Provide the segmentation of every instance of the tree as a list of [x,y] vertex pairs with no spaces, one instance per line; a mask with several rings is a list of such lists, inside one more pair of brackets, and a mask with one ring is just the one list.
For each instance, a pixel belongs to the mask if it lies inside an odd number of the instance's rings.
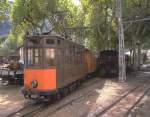
[[[27,0],[29,1],[23,0],[15,0],[13,7],[12,14],[13,27],[12,32],[13,34],[17,35],[21,33],[25,33],[27,30],[31,33],[38,32],[43,33],[44,26],[47,27],[48,23],[50,26],[46,29],[47,31],[47,32],[52,30],[62,35],[66,35],[66,32],[68,35],[68,27],[82,27],[84,23],[84,19],[82,9],[78,7],[73,4],[72,0],[37,0]],[[81,34],[77,33],[74,35],[78,36]]]
[[[75,27],[79,28],[73,34],[76,38],[77,42],[82,34],[83,39],[83,43],[88,47],[94,50],[113,49],[118,49],[117,26],[115,15],[116,15],[116,4],[115,0],[81,0],[81,6],[75,6],[71,0],[19,0],[15,0],[13,5],[12,16],[13,26],[12,33],[17,35],[19,34],[23,35],[27,30],[32,33],[36,29],[43,33],[43,27],[48,24],[50,24],[49,30],[53,30],[59,34],[70,33],[66,28]],[[125,34],[125,41],[126,49],[134,49],[134,54],[137,47],[137,41],[139,41],[141,47],[146,46],[149,38],[149,21],[144,21],[142,22],[128,22],[124,23],[125,29],[126,29]],[[150,10],[150,4],[149,0],[125,0],[123,3],[123,17],[124,21],[133,20],[143,18],[149,16]],[[89,29],[84,31],[84,35],[81,33],[83,29],[80,30],[80,27],[89,27]]]
[[115,4],[114,0],[99,0],[95,1],[85,0],[81,0],[81,1],[83,8],[84,12],[87,14],[85,20],[90,20],[84,22],[89,22],[89,24],[92,28],[93,30],[91,42],[92,42],[91,44],[93,45],[99,50],[116,48],[117,41],[116,32],[116,20],[114,15],[115,9]]
[[54,0],[27,0],[29,1],[23,0],[15,0],[14,3],[12,12],[13,28],[15,32],[23,31],[23,32],[27,30],[30,31],[31,31],[36,28],[40,28],[38,29],[42,30],[42,26],[45,19],[49,19],[49,17],[51,17],[52,12],[55,10],[56,6],[56,1]]
[[9,4],[7,0],[0,0],[0,15],[1,13],[0,18],[0,23],[5,20],[10,16],[8,16],[9,8]]
[[[148,26],[150,25],[149,22],[150,21],[138,20],[138,21],[135,19],[142,19],[148,17],[150,14],[150,1],[146,0],[126,0],[124,3],[124,20],[129,22],[125,23],[126,27],[128,25],[130,25],[129,29],[127,30],[125,34],[126,36],[126,44],[131,50],[133,54],[133,64],[135,69],[137,69],[137,64],[139,69],[140,63],[140,56],[141,50],[144,44],[148,42],[148,37],[150,36],[148,32],[149,32],[149,30]],[[138,49],[138,53],[136,52]]]

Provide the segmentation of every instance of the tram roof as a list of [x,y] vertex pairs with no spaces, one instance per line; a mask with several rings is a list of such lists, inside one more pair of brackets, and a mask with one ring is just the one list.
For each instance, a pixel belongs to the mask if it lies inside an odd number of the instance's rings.
[[67,39],[64,37],[60,35],[50,34],[46,35],[43,34],[39,35],[31,35],[24,37],[27,39],[36,39],[40,37],[42,38],[47,37],[59,38],[59,39],[67,41],[71,43],[77,44],[84,47],[83,45],[73,41],[72,40],[71,38],[67,38]]

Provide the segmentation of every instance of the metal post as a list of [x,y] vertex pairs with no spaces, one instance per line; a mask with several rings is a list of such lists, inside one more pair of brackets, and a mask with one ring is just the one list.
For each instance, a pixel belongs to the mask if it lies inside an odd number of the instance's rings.
[[126,72],[125,57],[125,53],[124,38],[124,32],[123,28],[122,15],[122,0],[117,0],[117,11],[118,25],[118,32],[119,46],[119,81],[125,81],[126,79]]

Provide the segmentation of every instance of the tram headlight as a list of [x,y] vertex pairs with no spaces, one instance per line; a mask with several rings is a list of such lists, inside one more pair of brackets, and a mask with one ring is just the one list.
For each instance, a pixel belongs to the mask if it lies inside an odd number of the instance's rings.
[[34,81],[31,81],[31,84],[32,88],[36,88],[38,86],[38,82],[36,80],[32,80]]

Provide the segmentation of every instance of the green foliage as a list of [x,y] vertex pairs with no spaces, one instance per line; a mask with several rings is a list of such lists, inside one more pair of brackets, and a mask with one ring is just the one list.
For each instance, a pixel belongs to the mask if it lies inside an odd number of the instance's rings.
[[41,28],[40,22],[41,22],[50,16],[51,16],[52,10],[53,12],[56,6],[56,1],[54,0],[27,0],[29,1],[25,0],[15,0],[14,3],[12,12],[13,28],[15,32],[18,32],[23,31],[23,32],[27,30],[31,31],[33,28],[37,28],[37,27]]
[[114,12],[114,1],[112,0],[101,0],[93,1],[87,0],[83,0],[81,1],[83,8],[83,9],[86,15],[85,16],[86,24],[90,25],[91,28],[92,26],[93,31],[92,36],[92,40],[89,46],[94,45],[98,50],[101,49],[105,49],[114,48],[115,45],[116,47],[116,43],[112,43],[115,42],[117,38],[115,34],[116,32],[116,25],[113,12]]
[[15,39],[13,39],[13,35],[9,35],[8,38],[6,36],[5,39],[1,42],[0,51],[0,55],[6,55],[6,56],[11,53],[16,51],[16,50],[19,45],[18,41]]
[[[89,15],[86,16],[90,17],[87,19],[90,19],[90,24],[94,31],[92,35],[93,35],[92,41],[93,45],[99,49],[117,48],[118,44],[117,30],[116,15],[116,4],[114,0],[97,0],[93,1],[87,0],[82,0],[82,3],[84,11]],[[127,27],[127,29],[125,32],[125,41],[126,49],[131,48],[132,48],[133,44],[134,43],[140,42],[141,46],[146,44],[147,45],[149,34],[149,21],[140,21],[140,22],[124,23],[125,30]],[[126,0],[124,1],[123,2],[123,20],[125,21],[139,19],[145,18],[150,16],[150,1],[146,0]],[[135,40],[136,42],[133,42],[133,38],[137,39]]]
[[4,43],[7,38],[8,37],[3,36],[1,37],[0,38],[0,45]]
[[[149,21],[137,21],[139,22],[124,23],[125,27],[129,26],[127,25],[132,25],[129,28],[125,33],[126,41],[126,47],[131,48],[132,48],[133,43],[141,42],[140,43],[140,44],[143,48],[145,44],[147,45],[149,41],[149,38],[147,37],[150,37],[149,33],[150,29],[149,28],[150,24]],[[124,11],[123,9],[124,13],[123,12],[124,20],[126,21],[131,21],[137,19],[142,19],[146,18],[150,16],[150,1],[146,0],[126,0],[124,3]],[[133,42],[133,38],[135,38],[135,42]]]
[[28,31],[32,33],[34,29],[39,28],[42,33],[43,23],[46,21],[44,20],[48,20],[52,27],[53,31],[54,31],[60,34],[64,34],[66,26],[67,27],[76,27],[83,26],[84,24],[84,13],[83,13],[81,8],[73,4],[72,0],[27,0],[29,1],[23,0],[15,0],[14,2],[13,9],[11,14],[12,14],[13,27],[12,32],[14,35],[18,35],[19,33],[24,34],[25,34],[26,31]]
[[[82,5],[77,6],[70,0],[15,0],[14,3],[12,13],[13,28],[12,31],[13,36],[9,35],[9,38],[17,40],[20,44],[26,31],[32,32],[33,29],[38,28],[42,31],[43,21],[48,20],[53,27],[54,31],[61,34],[64,33],[66,27],[91,27],[91,30],[85,30],[83,36],[79,28],[74,34],[78,42],[79,40],[78,38],[82,35],[84,44],[89,48],[94,50],[113,49],[117,49],[118,45],[116,14],[116,4],[115,0],[80,0]],[[132,48],[133,44],[133,38],[140,42],[142,47],[148,47],[149,37],[150,37],[149,32],[150,31],[149,26],[150,26],[149,21],[143,21],[141,22],[124,23],[125,30],[129,25],[129,27],[125,32],[125,40],[126,48]],[[150,0],[124,0],[123,3],[123,17],[124,21],[133,20],[143,18],[150,16]]]
[[75,6],[73,2],[71,1],[73,0],[59,0],[58,5],[59,6],[58,10],[66,12],[65,18],[65,22],[66,24],[65,25],[69,27],[72,27],[81,26],[84,21],[85,20],[81,20],[84,15],[83,16],[82,10],[80,6]]
[[0,23],[8,18],[9,6],[9,4],[7,0],[0,0]]
[[[14,41],[17,45],[17,47],[23,44],[23,38],[24,34],[22,33],[17,34],[19,35],[14,35],[11,31],[10,34],[9,34],[7,39],[8,39],[11,44],[11,42],[14,43]],[[16,49],[16,48],[15,47],[15,49]]]
[[[51,22],[49,23],[54,23],[54,29],[58,30],[57,31],[65,25],[65,26],[72,27],[76,26],[77,24],[79,25],[83,23],[83,20],[80,20],[82,15],[80,11],[82,10],[76,6],[75,6],[71,0],[27,0],[29,1],[23,0],[15,0],[13,7],[12,14],[13,23],[13,27],[15,30],[15,32],[18,32],[22,30],[23,28],[23,32],[25,30],[31,30],[38,27],[39,28],[41,29],[42,27],[42,21],[43,23],[45,19],[47,19]],[[57,19],[55,19],[55,16],[57,16]],[[60,13],[58,12],[61,11]],[[80,22],[82,23],[79,23]]]

